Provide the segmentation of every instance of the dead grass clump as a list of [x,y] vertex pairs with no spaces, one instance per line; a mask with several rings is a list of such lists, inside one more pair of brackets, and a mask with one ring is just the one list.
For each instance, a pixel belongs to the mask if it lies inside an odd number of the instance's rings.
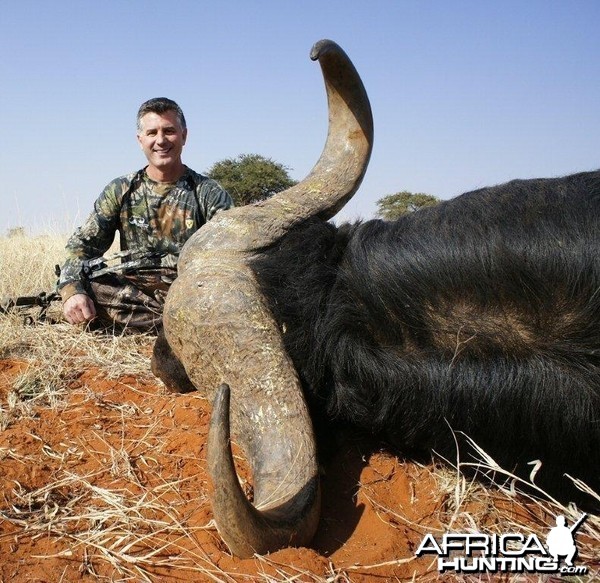
[[115,335],[96,332],[92,333],[81,327],[72,326],[66,323],[53,324],[47,323],[25,327],[17,315],[0,316],[0,358],[22,359],[39,368],[41,374],[55,378],[59,376],[67,381],[74,375],[91,367],[98,368],[113,378],[125,375],[131,375],[143,378],[151,378],[149,360],[155,337],[151,335],[140,335],[127,334]]
[[[31,326],[24,325],[22,312],[0,315],[0,358],[25,360],[40,371],[33,383],[28,384],[24,378],[20,391],[39,392],[39,382],[53,383],[57,389],[66,389],[73,376],[91,367],[101,370],[112,378],[127,375],[150,378],[149,357],[154,338],[150,336],[89,333],[84,328],[71,326],[61,321],[61,302],[55,302],[48,312],[49,320],[60,322],[56,324],[43,323]],[[0,297],[37,294],[41,291],[53,292],[56,282],[54,264],[64,261],[66,236],[49,234],[36,237],[16,236],[0,238],[0,272],[4,275],[0,280]],[[36,317],[36,308],[27,314]]]
[[56,276],[54,270],[56,264],[62,264],[65,256],[65,246],[67,237],[59,234],[46,234],[35,237],[19,236],[0,237],[0,272],[2,276],[0,280],[0,297],[8,296],[35,295],[42,291],[52,291],[56,283]]
[[25,371],[16,376],[12,388],[7,395],[5,404],[0,403],[0,430],[5,430],[14,422],[20,419],[35,417],[37,408],[42,407],[57,409],[62,405],[66,392],[66,387],[68,383],[68,373],[60,369],[43,370],[35,366],[29,366]]
[[[480,483],[474,488],[479,500],[490,501],[490,494],[494,495],[497,487],[498,497],[494,505],[488,504],[487,508],[498,508],[496,520],[490,520],[490,532],[501,534],[510,530],[521,532],[527,535],[534,534],[544,541],[549,531],[555,524],[555,518],[559,515],[565,516],[569,525],[575,524],[585,513],[574,504],[565,505],[549,495],[535,483],[536,467],[532,471],[528,481],[503,468],[490,456],[474,442],[469,439],[470,446],[475,453],[478,461],[466,463],[460,462],[455,465],[460,477],[456,482],[454,493],[455,506],[450,523],[455,522],[459,509],[465,505],[461,500],[472,500],[473,496],[465,496],[467,481],[464,477],[463,471],[480,474],[488,478],[492,477],[494,489],[486,488]],[[600,575],[600,516],[588,515],[577,532],[578,556],[596,575]],[[570,479],[578,489],[587,495],[590,501],[600,502],[600,494],[594,491],[581,481],[565,475],[566,479]]]
[[83,476],[64,471],[61,477],[42,487],[31,491],[18,482],[14,485],[11,507],[0,511],[0,518],[19,528],[25,537],[34,540],[41,537],[54,539],[53,547],[60,550],[54,554],[45,554],[39,558],[80,558],[86,573],[94,575],[102,563],[108,563],[120,577],[130,577],[136,580],[154,581],[152,573],[162,568],[178,568],[198,571],[217,579],[218,569],[203,555],[182,554],[181,539],[194,538],[194,531],[203,527],[191,528],[184,523],[173,497],[180,487],[179,483],[166,483],[136,492],[127,487],[120,489],[99,487],[96,483],[103,470],[94,474]]
[[[575,524],[585,513],[574,504],[564,505],[537,486],[534,480],[525,480],[500,466],[472,440],[468,440],[476,461],[465,463],[458,460],[453,464],[434,461],[429,470],[436,483],[436,495],[441,501],[440,510],[437,515],[441,525],[437,528],[408,520],[404,514],[380,502],[375,491],[367,485],[361,485],[366,498],[382,519],[395,529],[403,525],[423,535],[431,533],[438,537],[446,533],[474,533],[497,534],[518,533],[528,537],[535,534],[543,543],[559,515],[565,516],[569,525]],[[577,555],[577,565],[586,565],[588,572],[584,577],[572,576],[567,580],[585,582],[600,579],[600,516],[587,514],[576,533]],[[582,482],[567,476],[580,490],[588,495],[590,500],[600,501],[600,495]],[[531,576],[525,579],[522,574],[510,574],[504,573],[501,580],[507,583],[535,580]],[[452,573],[452,581],[473,582],[473,576]],[[430,578],[443,579],[443,575],[437,573],[436,566],[433,561],[429,571]],[[380,567],[380,565],[369,565],[355,568],[361,571]]]

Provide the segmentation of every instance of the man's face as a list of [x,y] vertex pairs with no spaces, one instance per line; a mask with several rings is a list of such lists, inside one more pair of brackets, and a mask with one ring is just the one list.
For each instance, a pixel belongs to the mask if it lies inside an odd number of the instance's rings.
[[147,113],[140,119],[141,130],[136,137],[150,165],[163,172],[180,166],[182,150],[186,141],[187,131],[182,128],[174,111],[168,111],[160,114],[154,113]]

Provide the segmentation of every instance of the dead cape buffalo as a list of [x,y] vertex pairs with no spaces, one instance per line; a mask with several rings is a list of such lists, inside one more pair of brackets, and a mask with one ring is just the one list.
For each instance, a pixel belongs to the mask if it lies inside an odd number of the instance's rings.
[[[369,101],[358,74],[342,50],[332,41],[319,41],[310,55],[321,63],[328,98],[329,130],[323,154],[304,181],[264,202],[221,213],[187,242],[180,257],[178,278],[169,292],[164,313],[164,335],[156,343],[152,369],[172,388],[185,390],[193,386],[214,400],[207,459],[213,483],[213,509],[219,531],[233,553],[243,557],[310,542],[319,520],[320,493],[315,440],[305,395],[313,408],[383,435],[402,452],[431,448],[455,460],[455,435],[466,435],[511,469],[535,459],[543,461],[539,476],[561,480],[565,472],[599,487],[600,424],[600,172],[583,173],[563,178],[519,181],[472,192],[390,222],[376,220],[338,228],[327,222],[358,188],[370,157],[373,131]],[[229,447],[230,409],[234,439],[244,450],[253,473],[254,501],[250,504],[239,486]]]

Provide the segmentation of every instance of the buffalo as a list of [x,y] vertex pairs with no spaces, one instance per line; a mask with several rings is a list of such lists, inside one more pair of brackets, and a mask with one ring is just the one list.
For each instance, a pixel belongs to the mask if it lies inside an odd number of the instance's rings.
[[[410,454],[430,450],[452,457],[461,435],[472,440],[508,468],[528,473],[532,459],[542,463],[537,480],[561,490],[565,473],[599,487],[600,448],[600,171],[559,178],[517,181],[471,192],[391,221],[373,220],[338,227],[328,221],[357,190],[368,164],[374,135],[368,96],[352,63],[338,45],[325,39],[314,46],[310,57],[320,62],[328,96],[329,130],[323,154],[309,175],[297,185],[265,201],[221,213],[189,239],[179,259],[179,275],[168,294],[164,314],[164,333],[156,340],[152,369],[175,391],[198,389],[214,401],[208,444],[208,464],[213,483],[212,504],[219,532],[233,553],[243,557],[310,542],[319,521],[320,491],[316,442],[312,422],[314,416],[343,421],[385,437],[393,449]],[[230,449],[230,413],[234,439],[245,451],[253,476],[254,498],[251,504],[240,487]]]

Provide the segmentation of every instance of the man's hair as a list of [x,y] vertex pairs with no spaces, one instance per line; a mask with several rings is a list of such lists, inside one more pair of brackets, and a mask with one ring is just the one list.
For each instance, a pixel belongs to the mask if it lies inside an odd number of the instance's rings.
[[159,97],[157,98],[153,98],[143,103],[140,107],[137,114],[137,126],[138,134],[142,129],[141,118],[148,113],[154,113],[161,114],[170,111],[174,111],[177,115],[179,123],[184,131],[186,128],[186,121],[183,112],[178,104],[174,101],[165,97]]

